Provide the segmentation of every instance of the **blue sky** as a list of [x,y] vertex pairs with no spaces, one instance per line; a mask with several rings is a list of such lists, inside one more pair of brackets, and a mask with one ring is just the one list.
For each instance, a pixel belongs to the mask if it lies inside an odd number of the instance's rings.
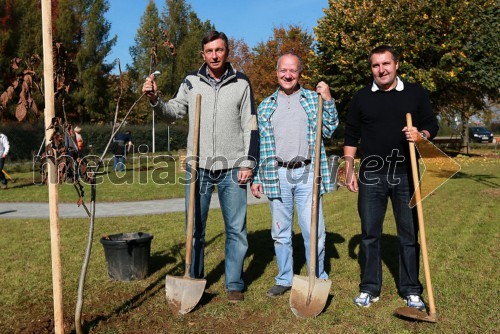
[[[286,27],[290,24],[298,25],[312,34],[318,20],[324,16],[323,9],[328,7],[328,0],[249,0],[245,1],[237,0],[186,0],[202,21],[209,20],[214,24],[217,30],[225,32],[230,38],[243,39],[251,48],[260,42],[266,41],[272,36],[273,28],[282,26]],[[125,65],[130,63],[129,47],[133,45],[135,36],[140,23],[140,19],[144,12],[149,0],[109,0],[110,8],[105,16],[111,24],[110,37],[117,35],[118,40],[107,59],[108,63],[119,57],[123,70]],[[155,0],[160,13],[164,10],[166,0]]]

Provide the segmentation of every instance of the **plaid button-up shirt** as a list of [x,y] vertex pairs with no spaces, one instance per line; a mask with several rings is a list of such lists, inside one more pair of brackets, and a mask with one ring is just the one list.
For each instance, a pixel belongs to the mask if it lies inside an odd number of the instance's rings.
[[[260,157],[257,169],[255,175],[254,184],[262,184],[264,193],[269,198],[277,198],[281,197],[278,175],[277,170],[275,140],[272,123],[272,116],[277,107],[277,99],[279,92],[279,88],[270,96],[264,99],[257,109],[257,116],[260,140]],[[308,117],[308,130],[307,139],[314,169],[316,130],[318,101],[318,94],[313,91],[300,87],[300,103],[304,109]],[[322,136],[329,139],[338,125],[338,115],[333,98],[331,101],[324,101],[323,106],[323,119]],[[333,191],[333,185],[329,167],[323,142],[321,144],[321,175],[322,177],[321,194]]]

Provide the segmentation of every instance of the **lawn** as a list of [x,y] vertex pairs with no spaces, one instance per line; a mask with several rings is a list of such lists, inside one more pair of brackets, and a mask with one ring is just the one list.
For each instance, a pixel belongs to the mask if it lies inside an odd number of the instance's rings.
[[[125,172],[113,171],[112,157],[105,158],[103,167],[96,179],[97,187],[97,201],[107,202],[122,201],[149,200],[184,197],[184,187],[182,183],[185,175],[172,156],[164,155],[153,158],[145,155],[135,159],[127,159],[127,167]],[[38,168],[34,171],[30,161],[9,166],[7,163],[5,167],[15,182],[8,182],[9,191],[0,192],[0,202],[39,202],[48,201],[48,187],[41,182],[41,176]],[[59,202],[76,203],[79,197],[74,185],[71,181],[63,181],[58,188]],[[84,195],[85,201],[88,202],[90,197],[90,184],[80,181]]]
[[[457,161],[462,167],[461,171],[423,202],[431,272],[438,317],[437,324],[406,321],[393,316],[393,310],[405,304],[396,292],[395,281],[398,270],[397,251],[394,222],[390,209],[387,214],[383,238],[383,288],[380,301],[368,309],[360,309],[351,304],[359,285],[359,266],[357,260],[360,236],[355,194],[350,193],[344,188],[323,198],[327,225],[326,267],[333,282],[325,311],[314,319],[298,319],[290,312],[288,295],[274,299],[266,297],[265,292],[273,285],[276,272],[273,245],[270,236],[270,217],[267,205],[248,206],[249,249],[245,263],[245,280],[248,285],[244,302],[236,305],[228,304],[224,290],[224,230],[220,210],[210,211],[207,230],[206,271],[207,286],[199,306],[190,313],[183,316],[172,315],[166,303],[164,285],[165,275],[183,275],[184,213],[134,217],[98,218],[96,224],[92,253],[85,289],[85,299],[83,311],[84,329],[90,333],[428,333],[496,333],[500,324],[498,319],[499,265],[500,159],[488,157],[458,157]],[[0,274],[1,280],[0,333],[51,333],[53,323],[49,222],[45,219],[0,219],[3,233],[0,237],[2,246]],[[113,281],[108,278],[103,248],[99,241],[101,234],[141,231],[153,234],[149,274],[146,279],[130,282]],[[88,223],[87,219],[64,219],[60,221],[65,332],[74,331],[74,318],[78,281],[87,237]],[[304,252],[299,231],[295,228],[295,272],[306,276]],[[18,191],[30,192],[33,187],[24,187]],[[422,268],[421,279],[424,283]]]

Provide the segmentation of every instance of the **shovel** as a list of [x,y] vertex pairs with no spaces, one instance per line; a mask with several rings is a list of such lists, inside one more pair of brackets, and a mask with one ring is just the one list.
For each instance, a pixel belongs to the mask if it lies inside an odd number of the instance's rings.
[[197,305],[203,294],[206,284],[206,279],[194,279],[190,277],[191,262],[193,242],[193,234],[196,185],[198,157],[199,135],[200,122],[201,102],[201,96],[199,93],[196,98],[195,120],[193,142],[193,149],[192,153],[194,158],[192,161],[189,200],[188,209],[187,233],[185,263],[185,272],[184,276],[176,277],[167,275],[165,280],[166,298],[171,309],[174,314],[185,314],[191,311]]
[[309,253],[310,251],[308,276],[294,275],[290,297],[290,308],[297,317],[308,318],[316,317],[324,309],[329,293],[332,281],[325,279],[320,279],[315,276],[316,271],[317,235],[318,206],[319,198],[319,187],[321,183],[320,167],[321,161],[322,120],[323,116],[323,101],[320,95],[318,98],[317,129],[316,135],[313,190],[311,219]]
[[[415,198],[416,202],[421,246],[426,286],[429,304],[429,314],[412,307],[401,307],[395,310],[395,315],[411,319],[435,323],[437,319],[430,273],[427,250],[425,228],[424,224],[423,211],[421,201],[421,196],[419,184],[419,179],[415,149],[415,142],[409,142],[411,163],[413,182],[415,186]],[[411,113],[406,113],[407,127],[412,127],[412,122]]]

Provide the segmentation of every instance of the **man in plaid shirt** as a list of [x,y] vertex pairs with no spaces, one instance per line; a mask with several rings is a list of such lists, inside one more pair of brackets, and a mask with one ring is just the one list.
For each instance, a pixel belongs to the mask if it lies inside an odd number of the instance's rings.
[[[272,227],[271,234],[274,241],[276,257],[279,271],[274,285],[266,294],[272,298],[281,295],[291,288],[293,276],[292,236],[293,214],[294,203],[297,209],[298,221],[303,235],[307,263],[309,263],[309,246],[314,166],[314,149],[316,137],[318,94],[322,96],[324,103],[324,111],[322,129],[324,138],[330,138],[338,124],[338,114],[328,86],[324,81],[317,84],[316,91],[304,89],[299,83],[302,67],[301,59],[296,54],[286,53],[279,58],[277,64],[277,76],[280,87],[270,96],[264,99],[259,106],[257,113],[260,141],[260,159],[251,189],[254,196],[260,198],[263,193],[269,198],[272,218]],[[318,262],[316,276],[327,280],[328,276],[324,269],[325,228],[321,198],[319,204],[318,235]],[[321,150],[321,194],[334,190],[323,143]]]

